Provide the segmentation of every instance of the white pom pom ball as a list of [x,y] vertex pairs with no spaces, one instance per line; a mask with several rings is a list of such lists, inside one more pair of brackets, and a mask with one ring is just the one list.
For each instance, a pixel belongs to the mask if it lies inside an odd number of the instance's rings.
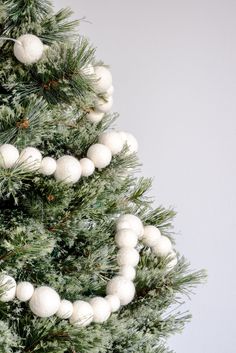
[[161,236],[158,242],[152,249],[153,253],[160,256],[166,256],[171,252],[172,248],[172,244],[169,238],[165,236]]
[[92,111],[86,115],[87,119],[91,122],[94,123],[98,123],[103,119],[104,115],[104,113],[97,111]]
[[87,326],[92,322],[94,313],[92,307],[88,302],[82,301],[79,300],[79,301],[74,302],[73,307],[73,312],[70,318],[70,323],[76,326],[83,327]]
[[41,40],[36,36],[32,34],[25,34],[16,39],[18,40],[17,41],[14,45],[14,54],[17,59],[22,63],[27,65],[32,64],[36,62],[42,57],[44,50],[44,46]]
[[94,69],[97,80],[96,84],[95,82],[95,87],[98,93],[104,92],[108,90],[112,85],[112,77],[111,73],[109,69],[103,66],[95,66]]
[[41,164],[42,158],[41,152],[37,149],[33,147],[25,147],[20,154],[19,160],[19,164],[21,164],[23,168],[28,169],[26,170],[34,171],[39,169]]
[[121,229],[116,233],[115,238],[116,243],[119,248],[127,247],[131,248],[135,248],[137,246],[138,240],[137,234],[131,229]]
[[113,105],[113,98],[112,96],[108,96],[107,98],[106,96],[106,100],[102,99],[98,99],[95,103],[95,107],[99,112],[106,113],[110,112],[111,109]]
[[110,87],[106,92],[106,96],[112,96],[114,93],[114,86],[113,85],[111,86]]
[[58,310],[60,306],[61,301],[59,296],[55,290],[51,288],[46,286],[42,286],[35,289],[34,293],[30,300],[29,305],[32,312],[37,316],[43,318],[47,318],[53,316]]
[[130,303],[133,299],[135,295],[135,288],[134,283],[122,276],[116,276],[108,282],[107,287],[107,295],[117,295],[120,300],[121,305],[126,305]]
[[11,301],[15,298],[16,290],[16,283],[13,277],[10,277],[12,276],[2,274],[1,276],[0,274],[0,292],[2,293],[0,296],[0,301],[5,302],[7,302]]
[[175,251],[172,250],[169,255],[168,258],[168,260],[171,260],[167,263],[166,268],[168,272],[172,270],[177,264],[178,263],[178,259],[176,254]]
[[129,149],[129,153],[137,153],[138,151],[138,142],[136,138],[130,133],[126,133],[126,142],[128,146]]
[[95,71],[93,66],[92,64],[88,64],[88,65],[82,68],[81,70],[83,74],[88,75],[94,75]]
[[110,305],[107,300],[101,297],[96,297],[90,300],[90,305],[92,306],[94,314],[93,321],[96,323],[102,323],[106,321],[110,316],[111,312],[111,308]]
[[112,155],[110,149],[106,146],[102,144],[94,144],[88,149],[87,153],[87,157],[92,160],[96,168],[101,169],[105,168],[106,167],[110,164],[112,157]]
[[119,300],[118,296],[114,295],[107,295],[105,298],[105,300],[109,303],[111,310],[111,312],[115,312],[118,311],[121,305],[120,302],[120,298]]
[[91,176],[94,172],[95,170],[95,166],[92,160],[91,160],[87,158],[84,158],[80,160],[81,170],[81,174],[83,177],[87,177]]
[[144,227],[144,234],[142,240],[143,244],[149,247],[153,247],[158,244],[159,239],[160,241],[161,235],[161,234],[158,228],[154,226],[150,225]]
[[124,277],[129,280],[132,281],[135,279],[136,275],[136,271],[134,267],[129,265],[123,265],[125,266],[121,266],[119,273],[119,275]]
[[137,216],[130,214],[127,214],[120,216],[117,222],[117,229],[118,231],[124,229],[132,229],[137,235],[139,239],[143,236],[144,229],[141,221]]
[[10,168],[14,166],[19,157],[19,152],[17,149],[17,148],[10,144],[4,144],[0,146],[0,167],[6,168]]
[[105,132],[100,135],[99,138],[99,143],[103,144],[109,148],[113,156],[121,152],[124,146],[123,141],[119,133],[114,131],[108,131],[110,132]]
[[57,163],[56,160],[50,157],[46,157],[42,159],[41,165],[39,171],[41,173],[46,176],[49,176],[55,173],[57,167]]
[[29,300],[30,300],[33,295],[34,291],[34,286],[29,282],[20,282],[17,284],[16,291],[16,296],[20,301],[25,302]]
[[62,300],[59,307],[58,311],[56,313],[57,316],[62,319],[66,319],[70,318],[73,313],[73,305],[70,301],[66,300]]
[[81,173],[81,167],[79,161],[75,158],[71,156],[67,155],[60,157],[57,161],[57,166],[54,175],[57,181],[62,181],[66,183],[75,183],[80,179]]
[[140,257],[138,251],[132,248],[123,248],[119,250],[117,254],[117,261],[119,266],[129,265],[134,267],[138,265]]

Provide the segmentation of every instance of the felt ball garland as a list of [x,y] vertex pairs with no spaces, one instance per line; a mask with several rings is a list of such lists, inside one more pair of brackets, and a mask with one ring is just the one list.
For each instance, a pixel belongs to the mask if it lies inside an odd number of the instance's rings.
[[139,251],[137,249],[138,239],[142,242],[144,246],[150,246],[152,252],[156,255],[164,257],[170,257],[170,261],[166,264],[166,272],[171,271],[177,263],[177,256],[172,247],[171,241],[165,236],[161,235],[160,230],[156,227],[151,225],[143,226],[139,217],[131,214],[126,214],[119,217],[116,226],[115,242],[118,248],[117,259],[119,270],[118,274],[110,280],[107,284],[105,297],[97,297],[91,298],[87,301],[82,300],[78,300],[73,303],[65,299],[61,299],[59,295],[53,288],[46,286],[34,287],[30,282],[20,282],[17,284],[14,278],[5,274],[0,274],[0,287],[5,289],[3,294],[0,297],[0,301],[7,302],[17,299],[22,302],[29,302],[29,307],[33,314],[41,318],[47,318],[54,315],[63,320],[68,319],[71,324],[80,327],[88,326],[91,322],[98,323],[102,323],[108,320],[111,314],[119,310],[121,306],[126,306],[135,298],[135,287],[134,280],[136,276],[136,268],[140,259]]

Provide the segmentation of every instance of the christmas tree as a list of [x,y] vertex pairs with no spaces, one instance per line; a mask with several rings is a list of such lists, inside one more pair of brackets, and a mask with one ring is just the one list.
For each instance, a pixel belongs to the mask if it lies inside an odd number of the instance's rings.
[[111,72],[107,65],[95,58],[95,50],[78,31],[79,21],[70,21],[71,11],[66,8],[54,14],[51,1],[33,0],[2,0],[0,4],[0,78],[0,227],[1,231],[0,256],[0,352],[94,353],[122,353],[126,352],[165,353],[170,352],[165,341],[169,335],[182,330],[191,315],[181,312],[179,306],[205,276],[203,271],[192,272],[186,259],[176,251],[172,223],[175,212],[162,206],[155,209],[147,193],[151,185],[151,179],[138,178],[135,172],[139,165],[137,156],[138,142],[132,134],[115,130],[114,125],[118,115],[112,113],[113,89]]

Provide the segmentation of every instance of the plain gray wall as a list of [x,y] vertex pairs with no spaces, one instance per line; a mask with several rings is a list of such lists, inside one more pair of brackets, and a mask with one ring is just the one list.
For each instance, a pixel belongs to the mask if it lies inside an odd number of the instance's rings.
[[191,260],[193,268],[207,268],[209,275],[208,284],[198,289],[197,294],[187,306],[193,314],[193,319],[182,335],[178,335],[170,340],[170,345],[179,353],[234,353],[236,344],[235,325],[236,301],[236,282],[235,277],[236,261],[235,250],[236,160],[235,156],[236,144],[236,18],[236,0],[129,0],[125,1],[105,0],[56,0],[56,8],[63,6],[72,6],[77,18],[85,17],[93,23],[81,22],[81,33],[87,35],[98,49],[96,56],[111,65],[116,92],[114,110],[121,114],[118,124],[119,128],[135,133],[140,145],[140,158],[143,163],[143,176],[155,176],[152,193],[156,198],[156,202],[166,205],[173,205],[179,213],[175,223],[177,233],[177,248]]

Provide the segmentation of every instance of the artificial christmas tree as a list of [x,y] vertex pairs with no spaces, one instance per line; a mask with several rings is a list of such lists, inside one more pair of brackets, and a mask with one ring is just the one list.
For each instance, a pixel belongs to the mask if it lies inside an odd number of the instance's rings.
[[86,39],[76,32],[78,22],[69,20],[71,11],[65,8],[54,15],[50,1],[32,0],[3,0],[0,4],[1,9],[0,24],[1,37],[0,82],[0,250],[1,267],[0,278],[0,353],[16,352],[96,353],[121,352],[169,353],[165,341],[168,335],[180,331],[191,316],[174,311],[174,305],[179,302],[179,294],[186,294],[205,277],[203,271],[191,272],[185,259],[176,253],[172,230],[173,210],[160,207],[153,209],[150,200],[145,195],[151,184],[150,179],[138,178],[132,173],[139,164],[136,153],[138,148],[137,139],[130,133],[115,131],[113,127],[117,114],[111,113],[114,91],[111,72],[107,66],[95,59],[95,52]]

